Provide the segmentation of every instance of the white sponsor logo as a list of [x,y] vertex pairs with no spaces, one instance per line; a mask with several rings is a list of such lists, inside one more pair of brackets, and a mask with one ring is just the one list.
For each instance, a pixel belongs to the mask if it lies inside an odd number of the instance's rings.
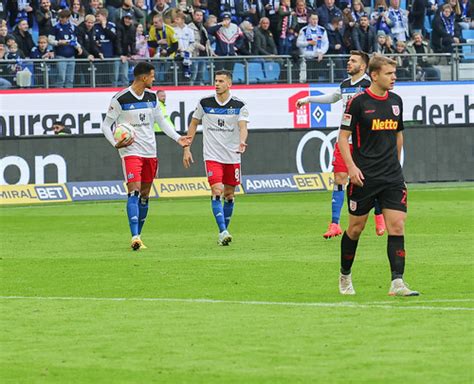
[[304,148],[308,141],[312,139],[318,139],[322,141],[319,158],[320,162],[320,167],[322,172],[332,172],[333,167],[331,161],[333,157],[334,148],[332,141],[336,139],[338,135],[338,130],[331,131],[327,136],[324,132],[317,130],[308,132],[305,136],[303,136],[298,145],[296,153],[296,159],[297,169],[298,173],[302,174],[306,173],[305,168],[304,170],[302,159]]

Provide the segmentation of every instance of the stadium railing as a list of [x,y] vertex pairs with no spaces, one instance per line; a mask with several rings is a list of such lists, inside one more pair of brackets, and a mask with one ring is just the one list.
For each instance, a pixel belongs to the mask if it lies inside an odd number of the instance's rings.
[[[201,57],[192,61],[190,71],[186,71],[182,61],[171,59],[150,59],[155,67],[156,85],[168,86],[211,85],[216,70],[227,69],[233,71],[233,83],[238,84],[266,84],[319,83],[337,83],[347,76],[345,71],[348,55],[325,55],[319,63],[314,60],[303,61],[296,56],[267,56]],[[398,67],[398,81],[418,81],[441,80],[445,81],[474,80],[474,43],[470,42],[463,44],[456,44],[454,53],[389,55],[390,57],[404,59],[404,64]],[[118,58],[90,61],[86,59],[75,59],[74,87],[126,87],[133,77],[133,68],[137,61],[130,61],[124,64]],[[3,76],[12,84],[12,88],[62,88],[65,84],[58,84],[58,60],[25,59],[13,61],[1,60],[0,65],[9,65],[13,72],[10,76]],[[423,62],[422,57],[428,57],[433,64],[427,67],[434,68],[427,76],[423,76],[427,64]]]

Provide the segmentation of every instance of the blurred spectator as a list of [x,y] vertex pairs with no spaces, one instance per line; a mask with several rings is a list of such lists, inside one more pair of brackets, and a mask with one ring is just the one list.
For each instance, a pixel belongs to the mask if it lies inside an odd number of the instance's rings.
[[6,21],[8,18],[8,5],[7,7],[8,0],[0,0],[0,20]]
[[387,9],[388,8],[385,0],[376,0],[375,3],[374,10],[370,16],[370,24],[375,28],[376,32],[383,30],[387,35],[391,33],[390,20],[389,15]]
[[387,37],[388,37],[383,30],[381,30],[377,32],[377,37],[375,50],[374,52],[379,54],[386,55],[391,54],[392,52],[391,46],[387,44]]
[[446,4],[442,6],[441,11],[433,20],[432,43],[434,51],[438,53],[453,53],[453,43],[457,44],[461,42],[461,33],[459,25],[455,23],[453,10],[450,4]]
[[[179,46],[174,29],[163,22],[163,16],[156,14],[153,18],[153,24],[150,29],[148,42],[150,49],[150,56],[161,59],[174,58]],[[163,82],[170,66],[170,63],[163,61],[154,62],[155,68],[155,76],[158,82]]]
[[400,8],[400,0],[390,0],[390,7],[388,12],[389,16],[389,26],[391,26],[391,34],[395,41],[406,41],[409,35],[408,15],[408,11]]
[[[192,3],[194,2],[191,0],[178,0],[178,3],[176,9],[177,13],[182,13],[184,17],[184,22],[187,23],[191,22],[192,18],[192,15],[194,11]],[[173,17],[173,21],[174,23],[174,19]]]
[[9,64],[5,62],[6,58],[6,49],[5,44],[1,43],[0,44],[0,89],[7,89],[12,87],[13,74],[12,73],[11,68]]
[[230,14],[230,18],[232,22],[232,23],[236,23],[236,24],[240,22],[240,20],[237,14],[237,1],[235,0],[220,0],[219,3],[220,3],[219,8],[219,13],[215,15],[222,18],[223,18],[225,13],[226,14]]
[[8,0],[7,3],[7,8],[9,15],[9,25],[11,30],[22,20],[26,20],[30,28],[32,28],[34,23],[34,14],[33,3],[28,0]]
[[30,51],[35,45],[33,39],[31,35],[28,31],[29,29],[28,22],[25,20],[21,20],[18,24],[16,29],[12,34],[16,41],[20,50],[26,55],[24,56],[29,56]]
[[395,50],[396,56],[392,57],[397,63],[396,75],[398,79],[402,81],[406,81],[410,80],[411,62],[412,63],[408,52],[406,48],[406,43],[403,41],[397,41],[395,45]]
[[300,82],[303,83],[307,81],[315,80],[320,77],[317,73],[325,65],[322,61],[324,55],[328,51],[329,45],[326,29],[318,25],[318,14],[312,14],[309,18],[307,26],[301,29],[298,36],[297,43],[302,59],[300,66]]
[[193,7],[194,11],[198,9],[202,10],[204,15],[207,17],[209,15],[208,4],[208,0],[193,0]]
[[65,127],[65,124],[61,121],[55,121],[53,124],[51,129],[50,130],[54,132],[55,135],[65,135],[70,134],[72,133],[70,129],[71,128]]
[[[6,54],[6,60],[15,60],[19,61],[19,62],[26,57],[23,51],[19,49],[18,45],[15,40],[9,47],[8,45],[8,51]],[[16,67],[18,65],[16,64],[12,64],[12,69]],[[18,67],[17,70],[19,70]]]
[[[78,41],[82,48],[83,49],[82,54],[77,56],[78,58],[87,59],[91,62],[96,59],[103,58],[103,56],[100,52],[97,44],[95,30],[94,31],[95,19],[96,19],[94,15],[86,15],[84,22],[78,26],[77,31]],[[76,65],[76,79],[75,83],[83,85],[90,83],[89,81],[91,67],[89,63],[85,62],[78,62]]]
[[336,17],[342,18],[342,12],[339,8],[334,5],[335,0],[324,0],[324,4],[317,9],[319,20],[319,25],[323,26],[326,30],[328,29],[332,19]]
[[53,28],[48,38],[49,42],[55,49],[55,57],[60,60],[57,64],[58,76],[57,86],[61,88],[72,88],[73,86],[75,69],[75,53],[82,54],[82,49],[80,45],[77,41],[76,27],[69,22],[71,12],[67,9],[63,9],[58,14],[59,21]]
[[58,12],[63,9],[68,9],[70,6],[70,0],[50,0],[52,9],[53,9]]
[[[89,0],[89,2],[87,6],[85,7],[86,9],[86,13],[89,14],[96,15],[97,12],[99,8],[99,1],[97,0]],[[113,8],[115,7],[110,7]]]
[[407,45],[407,49],[408,53],[413,54],[426,54],[426,56],[418,56],[414,58],[417,64],[417,79],[422,80],[427,80],[440,81],[440,71],[432,65],[438,64],[438,58],[431,55],[433,52],[428,42],[424,40],[421,34],[417,32],[415,32],[411,41],[409,41]]
[[188,24],[194,34],[195,43],[192,53],[192,84],[199,82],[200,85],[204,85],[204,77],[207,63],[205,59],[199,59],[199,57],[208,57],[214,54],[211,48],[210,40],[206,29],[203,24],[203,19],[204,15],[202,10],[195,8],[192,22]]
[[425,18],[427,13],[427,9],[429,5],[428,0],[413,0],[411,4],[411,8],[408,15],[409,27],[411,33],[418,32],[422,33],[424,29]]
[[0,44],[6,44],[6,42],[8,38],[12,38],[14,39],[12,35],[8,34],[8,29],[5,23],[4,25],[0,26]]
[[[164,90],[158,90],[156,93],[157,98],[158,102],[158,106],[160,107],[162,114],[165,120],[174,128],[174,125],[169,116],[166,109],[166,94]],[[159,125],[155,121],[154,126],[154,131],[156,132],[160,132],[162,131]]]
[[376,32],[374,27],[370,26],[369,23],[368,17],[366,14],[361,16],[359,21],[359,25],[354,28],[352,34],[352,49],[365,52],[369,54],[373,53],[375,51],[376,39]]
[[150,58],[149,49],[147,38],[144,34],[144,27],[142,24],[138,24],[136,28],[135,45],[135,50],[136,50],[135,54],[133,58],[137,60],[141,60],[148,59]]
[[150,29],[151,28],[151,24],[153,24],[153,22],[155,15],[159,15],[163,18],[165,14],[170,8],[171,7],[167,4],[166,0],[155,0],[155,4],[149,15],[148,21],[148,25]]
[[[114,86],[119,87],[125,87],[129,85],[128,75],[129,69],[129,60],[135,53],[136,29],[133,23],[133,14],[131,13],[124,13],[122,18],[117,26],[118,53],[120,57],[120,61],[115,61],[114,82]],[[117,12],[118,15],[121,12]]]
[[[118,58],[119,44],[117,37],[117,29],[115,23],[110,22],[107,20],[108,16],[108,9],[98,9],[96,13],[96,23],[94,27],[95,37],[99,51],[103,58],[107,59]],[[115,69],[114,71],[115,65],[112,61],[96,62],[97,72],[97,82],[102,85],[109,85],[113,82]]]
[[29,57],[33,59],[53,59],[55,55],[53,50],[49,49],[47,36],[39,36],[38,39],[38,45],[33,47],[30,53]]
[[237,54],[245,56],[256,55],[255,37],[254,32],[254,26],[250,21],[244,20],[239,26],[243,34],[243,38],[241,39],[238,47]]
[[[360,0],[354,0],[352,3],[352,9],[351,7],[347,7],[347,8],[343,10],[343,12],[347,9],[351,12],[351,15],[355,23],[358,23],[361,16],[365,14],[364,5]],[[353,26],[355,25],[350,25],[351,28],[355,27]]]
[[290,0],[282,0],[279,7],[278,12],[278,17],[279,17],[277,30],[279,39],[278,48],[278,53],[281,55],[289,55],[291,52],[296,39],[295,33],[295,29],[297,24],[297,20],[295,11],[291,7]]
[[[326,32],[328,37],[329,47],[327,53],[334,55],[343,55],[347,53],[346,48],[344,44],[343,27],[343,23],[341,18],[335,16],[332,20]],[[332,58],[335,68],[335,76],[337,80],[342,80],[346,77],[346,73],[345,66],[347,60],[340,57]]]
[[308,22],[307,23],[308,14],[305,1],[303,0],[297,0],[295,8],[296,23],[295,32],[299,34],[300,29],[306,26]]
[[473,11],[473,5],[471,1],[469,0],[460,0],[459,5],[461,9],[461,22],[459,23],[462,29],[474,29],[474,22],[472,17]]
[[256,55],[277,55],[277,50],[275,42],[271,31],[270,30],[270,21],[267,17],[260,19],[259,27],[255,31],[255,35]]
[[50,0],[41,0],[40,7],[36,12],[36,19],[38,24],[39,34],[40,35],[48,36],[53,26],[57,21],[57,15],[56,11],[51,9],[51,4]]
[[185,16],[183,12],[178,12],[175,17],[174,23],[173,27],[174,27],[176,37],[178,41],[178,51],[177,56],[181,63],[181,74],[186,80],[191,80],[191,63],[192,65],[191,57],[194,47],[195,42],[194,38],[194,31],[189,27],[185,23]]
[[[214,15],[210,14],[204,24],[207,32],[211,27],[217,25],[217,17]],[[214,35],[208,34],[208,36],[212,52],[215,56],[216,42],[216,38]]]
[[208,33],[214,35],[216,38],[216,48],[215,53],[219,56],[235,56],[237,48],[240,42],[239,40],[243,38],[243,34],[239,27],[235,24],[231,22],[231,14],[225,11],[222,16],[222,22],[213,27],[209,28]]
[[270,22],[269,29],[271,32],[274,39],[275,45],[278,44],[278,11],[280,0],[263,0],[264,2],[265,15]]
[[84,8],[80,0],[72,0],[72,3],[70,8],[71,12],[71,23],[75,25],[76,26],[78,26],[84,22],[86,14],[85,8]]
[[135,0],[135,6],[142,11],[143,17],[139,18],[138,16],[136,22],[142,25],[144,33],[147,29],[147,20],[148,10],[146,2],[143,0]]
[[123,0],[123,2],[122,7],[117,9],[115,15],[115,21],[118,25],[123,18],[125,14],[130,15],[131,15],[133,24],[137,24],[138,20],[142,19],[146,16],[145,15],[141,9],[133,5],[132,0]]
[[[54,59],[54,52],[49,48],[48,43],[48,38],[45,36],[39,36],[38,39],[38,45],[32,49],[30,54],[30,58],[35,59],[40,59],[45,60]],[[51,69],[51,65],[43,61],[41,62],[37,62],[33,64],[33,72],[35,76],[35,86],[42,87],[46,86],[46,82],[45,73],[47,72],[49,73]]]
[[[107,0],[105,1],[107,2],[102,5],[105,5],[108,12],[108,19],[113,22],[116,18],[115,17],[117,10],[122,6],[123,2],[123,0]],[[104,7],[102,6],[101,8],[98,4],[96,9],[100,9]],[[99,1],[96,2],[99,3]]]

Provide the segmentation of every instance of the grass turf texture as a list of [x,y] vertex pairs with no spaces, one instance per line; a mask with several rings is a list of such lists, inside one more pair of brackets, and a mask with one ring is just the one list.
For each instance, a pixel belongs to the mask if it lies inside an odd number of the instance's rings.
[[[322,238],[330,213],[330,193],[311,193],[238,196],[230,229],[235,241],[228,247],[217,247],[217,233],[208,198],[153,200],[143,235],[147,250],[130,252],[124,202],[0,208],[1,267],[0,296],[0,383],[52,382],[57,383],[185,382],[202,383],[468,383],[472,382],[473,324],[473,189],[471,185],[462,188],[410,189],[406,242],[407,258],[406,280],[423,295],[418,298],[388,298],[389,270],[386,254],[386,237],[376,238],[372,218],[361,239],[353,272],[356,297],[341,297],[337,290],[340,238],[327,241]],[[222,302],[193,302],[186,299],[214,299]],[[144,301],[140,298],[168,298],[172,301]],[[135,298],[139,300],[101,300],[105,298]],[[45,299],[10,298],[6,296],[41,297]],[[344,206],[343,227],[348,218]],[[292,303],[316,303],[311,305],[296,305]],[[274,305],[254,302],[278,302]]]

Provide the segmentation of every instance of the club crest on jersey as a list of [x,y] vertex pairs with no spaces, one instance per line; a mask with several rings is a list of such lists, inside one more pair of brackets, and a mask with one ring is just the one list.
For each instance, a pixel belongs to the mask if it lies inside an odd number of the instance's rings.
[[144,122],[146,115],[144,113],[140,113],[139,116],[140,121],[143,122]]
[[354,200],[350,200],[350,204],[349,204],[351,212],[352,211],[358,210],[357,209],[357,202],[353,201]]
[[129,180],[134,178],[134,174],[132,173],[128,173],[127,178]]
[[392,105],[392,109],[393,113],[395,116],[399,116],[400,113],[400,109],[398,105]]
[[212,177],[213,175],[213,171],[208,171],[207,173],[208,177]]

